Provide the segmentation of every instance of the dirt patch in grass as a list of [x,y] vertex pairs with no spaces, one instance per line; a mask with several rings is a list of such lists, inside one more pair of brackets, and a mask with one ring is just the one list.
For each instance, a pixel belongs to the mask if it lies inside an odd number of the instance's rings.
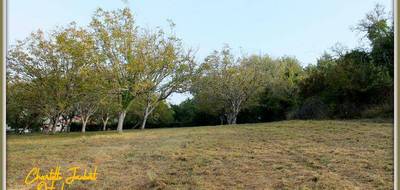
[[39,167],[45,171],[58,165],[64,168],[76,166],[87,167],[98,167],[98,180],[94,182],[82,182],[76,183],[68,189],[294,189],[393,189],[393,124],[386,122],[354,121],[287,121],[270,123],[229,126],[221,126],[186,128],[158,129],[139,131],[128,131],[122,134],[111,132],[99,132],[82,135],[77,133],[51,136],[39,135],[9,137],[7,141],[7,189],[29,189],[24,183],[24,178],[32,167]]

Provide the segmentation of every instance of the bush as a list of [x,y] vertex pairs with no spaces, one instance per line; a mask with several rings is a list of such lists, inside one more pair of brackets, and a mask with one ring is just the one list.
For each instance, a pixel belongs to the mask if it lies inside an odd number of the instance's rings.
[[298,108],[288,113],[287,116],[288,119],[323,119],[328,118],[330,114],[329,107],[318,97],[313,97],[306,99],[304,103]]
[[384,104],[380,105],[377,105],[371,106],[365,109],[361,112],[361,117],[364,118],[393,118],[394,116],[394,109],[393,105],[389,104]]
[[336,105],[335,112],[334,114],[335,118],[344,119],[360,118],[361,116],[361,108],[355,104],[350,102],[345,102],[347,103],[344,103]]

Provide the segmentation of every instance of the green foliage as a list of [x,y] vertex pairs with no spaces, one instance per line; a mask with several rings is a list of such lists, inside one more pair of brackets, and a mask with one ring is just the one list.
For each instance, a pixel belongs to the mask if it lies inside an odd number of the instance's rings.
[[302,79],[303,75],[303,69],[297,59],[288,57],[283,57],[268,63],[270,64],[268,72],[270,76],[262,95],[261,96],[259,106],[261,106],[261,110],[263,113],[261,116],[262,120],[266,121],[281,120],[285,119],[285,117],[288,111],[297,105],[299,100],[298,95],[299,88],[298,85]]
[[201,105],[200,109],[205,110],[212,110],[213,115],[217,115],[221,117],[226,117],[227,124],[235,124],[237,116],[240,111],[248,102],[261,88],[263,79],[257,62],[248,61],[246,57],[236,59],[231,53],[230,47],[224,47],[220,52],[216,51],[206,58],[200,69],[205,73],[197,79],[193,87],[192,92],[195,96],[197,101]]
[[197,108],[192,99],[188,99],[177,105],[171,105],[171,107],[174,113],[174,118],[176,122],[181,123],[188,125],[192,123],[196,114]]
[[[151,115],[149,115],[148,119],[147,124],[149,128],[156,127],[169,127],[172,122],[173,124],[174,120],[174,113],[172,109],[170,107],[165,101],[161,101],[155,108]],[[133,103],[130,105],[126,120],[126,128],[139,128],[141,123],[143,122],[143,111],[146,105],[142,102],[146,100],[145,99],[141,98],[143,99],[138,99]]]
[[[325,103],[330,109],[323,111],[330,117],[349,118],[360,117],[362,110],[373,105],[390,102],[392,85],[393,80],[387,71],[375,65],[370,55],[368,52],[357,50],[352,50],[337,58],[331,58],[333,56],[325,55],[319,60],[317,65],[306,68],[306,76],[300,84],[300,96],[304,101],[311,97],[317,97]],[[300,111],[308,108],[299,108]],[[300,106],[307,106],[306,102],[304,104]]]
[[185,50],[182,45],[181,41],[173,35],[167,35],[161,29],[154,32],[150,30],[144,30],[137,26],[130,9],[127,8],[115,11],[105,11],[99,8],[95,14],[89,27],[93,31],[95,43],[105,59],[102,63],[102,69],[109,70],[112,87],[112,91],[119,97],[120,115],[118,130],[122,131],[123,121],[128,108],[136,98],[146,98],[142,128],[144,128],[148,117],[158,105],[162,101],[175,92],[182,92],[187,90],[194,67],[193,55],[191,50]]
[[394,29],[393,18],[387,14],[383,6],[378,4],[377,4],[373,10],[366,14],[365,18],[357,25],[355,29],[361,32],[366,36],[369,41],[371,46],[371,50],[370,54],[372,58],[373,63],[378,66],[388,71],[392,79],[394,75]]
[[[62,113],[70,109],[73,100],[69,93],[73,87],[74,75],[69,73],[76,68],[76,62],[72,61],[70,51],[65,51],[63,41],[54,40],[63,35],[63,31],[54,31],[53,33],[46,35],[41,31],[37,31],[23,41],[19,41],[16,45],[11,48],[8,54],[8,66],[9,78],[8,82],[12,84],[21,83],[26,83],[25,91],[31,103],[29,105],[35,108],[42,118],[49,119],[51,123],[55,124]],[[71,25],[67,30],[75,26]]]
[[31,94],[28,90],[27,92],[28,84],[21,82],[16,83],[12,83],[8,82],[7,85],[6,110],[7,114],[6,121],[8,125],[13,128],[28,128],[38,130],[41,125],[42,120],[41,115],[31,98]]

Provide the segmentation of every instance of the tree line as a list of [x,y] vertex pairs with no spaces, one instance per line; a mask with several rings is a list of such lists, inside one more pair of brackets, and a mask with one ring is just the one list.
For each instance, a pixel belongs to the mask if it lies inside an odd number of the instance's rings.
[[[318,59],[317,63],[303,67],[296,58],[287,56],[276,58],[265,55],[234,55],[230,47],[226,45],[220,50],[215,50],[200,63],[195,62],[195,51],[184,46],[182,40],[175,36],[173,31],[174,23],[170,22],[172,32],[165,32],[160,29],[147,29],[139,27],[135,22],[131,10],[127,8],[114,11],[97,10],[88,26],[80,27],[75,23],[47,32],[38,30],[25,39],[17,42],[9,49],[7,60],[7,124],[13,127],[32,128],[40,128],[45,121],[51,126],[50,131],[55,132],[57,123],[62,120],[66,131],[79,129],[83,132],[90,128],[98,130],[115,129],[120,132],[125,128],[166,127],[226,124],[261,122],[289,119],[320,119],[335,118],[342,119],[372,117],[393,117],[393,105],[394,30],[392,17],[386,13],[382,6],[378,5],[353,29],[361,34],[368,45],[353,49],[348,49],[338,45]],[[172,93],[190,92],[193,97],[177,105],[170,105],[165,101]]]

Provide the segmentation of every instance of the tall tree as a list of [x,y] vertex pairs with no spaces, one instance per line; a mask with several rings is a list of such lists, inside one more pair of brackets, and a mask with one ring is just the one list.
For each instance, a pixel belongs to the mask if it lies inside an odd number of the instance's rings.
[[85,29],[76,27],[74,25],[62,31],[56,38],[59,45],[59,51],[64,52],[65,58],[71,62],[73,66],[68,73],[68,78],[73,85],[71,91],[67,94],[71,96],[70,106],[76,109],[81,119],[82,125],[82,132],[86,132],[86,126],[90,118],[96,111],[101,97],[103,96],[104,92],[98,89],[106,89],[101,87],[104,78],[100,73],[101,64],[104,60],[104,56],[99,53],[96,48],[93,36]]
[[173,93],[181,93],[187,91],[190,85],[192,76],[194,75],[195,67],[194,57],[191,50],[185,50],[182,46],[181,41],[174,36],[166,36],[162,30],[155,33],[147,33],[147,34],[140,43],[138,54],[142,57],[145,62],[145,83],[148,90],[143,94],[144,102],[143,120],[140,128],[144,130],[148,117],[160,103],[166,99]]
[[117,131],[122,132],[124,120],[129,107],[133,100],[148,89],[144,81],[146,76],[145,76],[144,71],[146,62],[143,56],[140,55],[137,50],[140,46],[140,36],[132,14],[130,9],[126,8],[115,11],[105,11],[101,9],[98,9],[92,19],[90,26],[93,31],[97,47],[106,58],[103,68],[109,69],[111,74],[110,82],[112,82],[113,90],[111,93],[118,95],[119,109],[119,115]]

